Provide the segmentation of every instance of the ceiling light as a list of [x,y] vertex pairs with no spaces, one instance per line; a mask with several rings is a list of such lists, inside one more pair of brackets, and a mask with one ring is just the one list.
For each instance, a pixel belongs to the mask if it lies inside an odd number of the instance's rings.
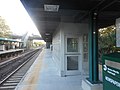
[[47,36],[51,34],[49,33],[45,33],[46,36],[47,34]]
[[52,5],[44,4],[44,11],[49,11],[54,12],[58,12],[59,8],[59,5]]

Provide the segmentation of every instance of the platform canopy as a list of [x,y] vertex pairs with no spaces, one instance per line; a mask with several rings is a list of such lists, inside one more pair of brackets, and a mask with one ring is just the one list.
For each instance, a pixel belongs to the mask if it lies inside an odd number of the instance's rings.
[[21,0],[21,1],[31,17],[36,25],[39,31],[43,38],[46,42],[51,42],[52,39],[51,38],[53,33],[56,29],[60,22],[78,23],[89,23],[89,13],[92,12],[93,12],[98,14],[98,28],[107,26],[115,24],[115,22],[116,18],[120,17],[120,0]]

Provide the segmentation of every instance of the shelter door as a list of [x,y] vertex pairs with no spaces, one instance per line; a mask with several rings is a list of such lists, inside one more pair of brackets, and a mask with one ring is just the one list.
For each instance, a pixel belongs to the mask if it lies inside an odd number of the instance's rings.
[[66,75],[75,75],[80,74],[80,68],[82,65],[81,64],[82,62],[80,61],[83,61],[79,59],[81,58],[80,51],[80,40],[79,36],[65,36],[65,63]]

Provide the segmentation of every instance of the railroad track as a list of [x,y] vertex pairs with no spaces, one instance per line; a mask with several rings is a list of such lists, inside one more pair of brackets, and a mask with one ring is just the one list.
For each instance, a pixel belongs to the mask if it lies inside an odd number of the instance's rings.
[[29,56],[27,59],[25,55],[25,57],[26,59],[24,63],[23,63],[8,75],[7,77],[0,81],[0,90],[14,90],[20,81],[28,70],[38,56],[41,51],[42,50],[38,50],[36,51],[30,55]]

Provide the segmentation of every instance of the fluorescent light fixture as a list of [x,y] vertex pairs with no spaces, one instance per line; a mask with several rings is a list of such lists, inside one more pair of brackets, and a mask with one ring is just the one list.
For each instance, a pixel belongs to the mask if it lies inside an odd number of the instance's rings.
[[45,33],[46,36],[47,34],[47,36],[51,34],[49,33]]
[[44,11],[57,12],[58,12],[59,9],[59,5],[52,5],[44,4]]

